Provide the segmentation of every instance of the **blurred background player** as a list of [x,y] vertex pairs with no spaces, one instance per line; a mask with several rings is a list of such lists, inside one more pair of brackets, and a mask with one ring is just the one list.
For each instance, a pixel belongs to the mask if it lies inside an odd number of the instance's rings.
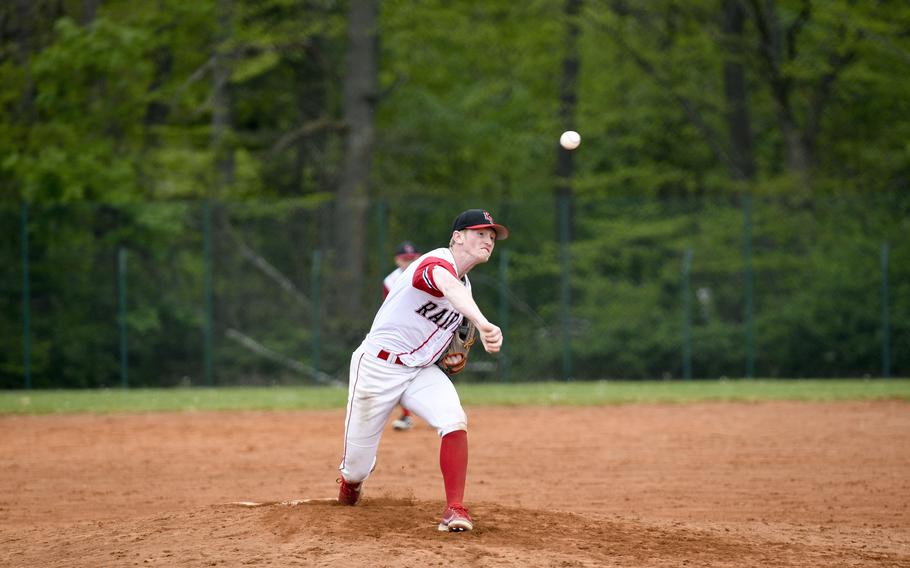
[[396,250],[394,260],[397,268],[387,275],[383,282],[383,298],[386,298],[394,283],[407,267],[422,254],[411,241],[403,241]]
[[[383,298],[386,298],[394,283],[409,265],[422,254],[411,241],[403,241],[396,250],[394,260],[396,265],[396,269],[386,276],[383,282]],[[402,412],[399,418],[392,422],[393,428],[398,431],[406,431],[412,428],[413,420],[410,411],[402,406]]]

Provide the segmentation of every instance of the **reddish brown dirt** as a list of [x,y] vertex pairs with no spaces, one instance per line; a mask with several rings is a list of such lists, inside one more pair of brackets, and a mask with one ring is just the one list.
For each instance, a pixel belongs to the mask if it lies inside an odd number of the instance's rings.
[[438,471],[438,437],[422,423],[409,433],[387,432],[380,449],[379,466],[366,485],[362,504],[350,509],[326,502],[242,507],[231,502],[332,498],[335,494],[343,417],[341,411],[264,413],[188,413],[100,416],[0,417],[0,565],[11,566],[440,566],[910,566],[910,403],[886,402],[818,404],[798,403],[645,405],[593,408],[469,408],[471,455],[467,500],[478,527],[472,533],[442,534],[434,529],[443,508],[441,476]]

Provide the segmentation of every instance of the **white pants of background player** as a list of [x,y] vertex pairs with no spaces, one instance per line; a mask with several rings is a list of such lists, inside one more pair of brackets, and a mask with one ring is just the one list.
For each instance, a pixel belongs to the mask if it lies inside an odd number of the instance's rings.
[[345,424],[344,453],[339,469],[346,482],[357,483],[367,479],[375,465],[377,450],[389,416],[399,403],[424,420],[438,431],[440,438],[454,431],[467,429],[467,419],[454,386],[446,374],[435,365],[415,368],[397,364],[378,358],[379,348],[365,342],[352,354],[349,379],[349,392]]

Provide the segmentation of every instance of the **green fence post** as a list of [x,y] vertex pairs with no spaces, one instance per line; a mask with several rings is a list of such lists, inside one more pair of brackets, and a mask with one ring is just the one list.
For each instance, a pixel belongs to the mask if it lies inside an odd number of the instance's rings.
[[683,374],[684,379],[691,380],[692,376],[692,357],[691,334],[692,317],[691,310],[691,267],[693,256],[693,250],[689,247],[685,252],[683,261],[682,272],[682,303],[683,307],[682,338],[682,352]]
[[210,201],[205,201],[203,205],[204,272],[204,368],[204,384],[212,387],[214,383],[213,376],[213,275],[212,242],[212,218]]
[[500,365],[501,380],[508,382],[510,379],[510,342],[508,338],[509,328],[509,306],[508,287],[509,265],[509,249],[505,249],[500,252],[499,275],[500,287],[499,300],[500,304],[499,325],[505,338],[499,355]]
[[559,222],[561,273],[561,287],[560,302],[562,321],[562,330],[563,348],[562,358],[563,380],[571,381],[573,372],[572,365],[571,324],[571,269],[569,245],[569,197],[565,195],[559,195]]
[[32,389],[31,363],[30,294],[29,237],[28,233],[29,217],[29,208],[28,203],[23,203],[21,207],[21,242],[22,286],[23,337],[23,356],[24,388],[28,390]]
[[123,247],[119,247],[118,252],[118,280],[119,302],[119,318],[121,379],[122,387],[125,389],[129,388],[128,369],[128,350],[127,307],[127,250]]
[[753,236],[752,225],[752,195],[746,195],[743,200],[743,213],[744,235],[743,254],[744,258],[745,310],[744,308],[746,351],[746,378],[752,378],[754,374],[755,356],[755,348],[753,302],[753,281],[752,240]]
[[889,261],[889,245],[887,241],[882,243],[881,253],[881,274],[882,278],[881,295],[882,311],[881,315],[882,335],[882,373],[884,378],[890,378],[891,374],[891,364],[890,343],[891,341],[889,309],[889,294],[888,283]]
[[321,369],[321,281],[322,251],[318,249],[313,252],[311,280],[312,312],[313,316],[312,327],[312,367],[318,373]]

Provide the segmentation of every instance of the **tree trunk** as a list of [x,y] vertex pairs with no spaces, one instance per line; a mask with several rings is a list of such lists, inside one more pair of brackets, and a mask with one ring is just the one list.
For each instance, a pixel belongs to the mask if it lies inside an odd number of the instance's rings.
[[[171,77],[173,71],[174,55],[169,45],[160,45],[151,54],[154,66],[154,75],[151,83],[148,88],[149,102],[146,107],[143,122],[142,156],[139,162],[139,183],[148,196],[153,199],[158,185],[154,169],[156,165],[149,155],[159,147],[158,127],[166,123],[170,110],[169,105],[155,98],[155,94]],[[164,10],[163,0],[158,0],[158,11]],[[153,31],[160,34],[160,28]]]
[[[562,72],[560,86],[560,96],[559,121],[564,130],[574,130],[575,116],[577,101],[579,62],[578,45],[579,28],[578,19],[583,0],[566,0],[563,11],[566,23],[565,51],[562,63]],[[569,240],[571,240],[574,216],[571,184],[574,171],[573,151],[566,150],[557,144],[555,203],[557,236],[559,239],[561,222],[567,222],[568,226],[564,228]],[[561,219],[561,207],[569,207],[568,220]]]
[[[293,67],[294,88],[297,116],[297,135],[293,143],[293,169],[289,178],[289,186],[286,193],[293,195],[299,195],[314,191],[314,187],[307,187],[307,184],[315,185],[316,191],[327,186],[328,181],[326,160],[319,159],[320,150],[325,147],[325,128],[307,128],[322,122],[327,122],[328,109],[325,77],[331,73],[321,62],[325,59],[320,52],[323,42],[321,36],[311,37],[311,43],[306,49],[303,57]],[[309,167],[316,172],[308,179],[306,172]]]
[[794,84],[783,69],[785,65],[796,57],[796,36],[809,16],[808,9],[804,9],[794,23],[785,30],[777,12],[775,0],[765,0],[763,9],[758,0],[751,0],[752,13],[760,38],[760,54],[765,63],[780,131],[785,144],[788,170],[807,177],[812,160],[798,124],[791,99]]
[[366,237],[366,215],[369,193],[369,182],[375,135],[374,116],[378,89],[377,66],[377,33],[378,5],[376,0],[351,0],[348,11],[348,56],[343,89],[344,118],[347,130],[343,168],[336,201],[335,220],[335,255],[336,281],[333,287],[337,292],[334,308],[344,321],[360,314],[363,301]]
[[723,30],[728,46],[728,55],[724,65],[724,80],[727,109],[727,122],[729,134],[733,166],[731,174],[735,180],[746,181],[755,180],[756,168],[752,144],[752,135],[744,68],[741,62],[741,53],[745,15],[739,0],[724,0],[724,21]]
[[87,26],[88,25],[95,21],[98,9],[101,3],[101,0],[83,0],[82,20],[82,24]]
[[[154,99],[147,105],[143,125],[145,130],[144,143],[146,147],[157,147],[157,138],[154,132],[154,128],[165,123],[169,114],[169,105]],[[152,54],[155,68],[154,77],[149,87],[149,94],[153,93],[162,87],[168,80],[172,73],[174,60],[174,56],[169,46],[161,46]]]
[[212,191],[216,198],[222,195],[224,190],[232,186],[234,175],[234,163],[232,145],[229,140],[231,131],[230,54],[227,46],[232,26],[232,16],[233,0],[218,0],[217,9],[217,26],[218,32],[214,49],[212,77],[213,87],[212,104],[211,141],[215,165],[215,179]]
[[34,106],[35,90],[30,69],[27,63],[33,49],[32,43],[38,25],[34,22],[36,18],[31,0],[17,0],[15,7],[15,17],[11,18],[12,28],[10,35],[16,38],[16,49],[15,53],[16,63],[24,69],[26,75],[25,86],[19,101],[19,113],[20,120],[27,124],[31,123],[34,117]]

